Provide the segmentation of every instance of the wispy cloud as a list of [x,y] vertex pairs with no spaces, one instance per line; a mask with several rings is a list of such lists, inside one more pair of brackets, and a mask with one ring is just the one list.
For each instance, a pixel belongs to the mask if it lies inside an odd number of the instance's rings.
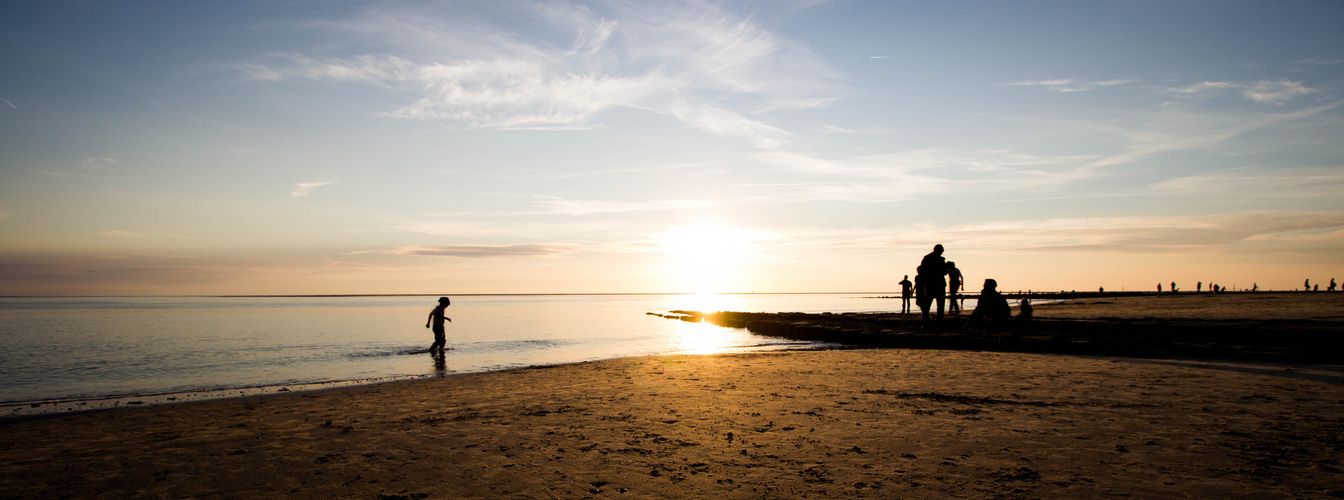
[[1337,58],[1311,57],[1297,61],[1298,64],[1317,65],[1334,65],[1344,63],[1344,58]]
[[1296,97],[1315,93],[1316,89],[1307,87],[1298,82],[1282,81],[1261,81],[1250,85],[1244,90],[1243,95],[1257,102],[1272,104],[1281,104]]
[[1243,83],[1220,81],[1205,81],[1181,87],[1167,89],[1177,94],[1194,95],[1211,92],[1236,91],[1248,99],[1265,104],[1282,104],[1297,97],[1317,93],[1317,89],[1308,87],[1299,82],[1284,80],[1263,80],[1249,83]]
[[118,238],[143,238],[145,235],[138,233],[129,231],[117,230],[106,230],[94,233],[100,236]]
[[564,244],[516,244],[514,245],[452,245],[430,246],[412,246],[400,247],[389,250],[372,252],[394,255],[489,259],[544,258],[562,256],[573,252],[580,247],[576,245]]
[[251,78],[264,81],[311,80],[373,85],[419,95],[414,101],[386,112],[388,116],[453,122],[471,128],[583,128],[592,126],[600,113],[617,107],[639,109],[671,116],[691,126],[717,135],[744,139],[759,148],[777,148],[790,138],[787,132],[746,115],[772,109],[823,106],[832,100],[836,76],[807,48],[774,35],[747,18],[709,3],[690,2],[666,4],[615,4],[602,16],[573,4],[534,4],[514,12],[545,23],[573,40],[569,47],[559,48],[525,42],[510,29],[474,20],[407,11],[373,10],[356,19],[310,25],[363,36],[417,57],[380,53],[322,58],[297,51],[275,54],[235,66]]
[[961,252],[1145,254],[1218,250],[1249,241],[1308,238],[1323,234],[1333,234],[1344,230],[1344,212],[1309,212],[1271,211],[1197,216],[1148,216],[1092,218],[1061,218],[1038,220],[1002,220],[943,227],[919,225],[884,228],[797,228],[775,232],[778,237],[771,245],[858,249],[863,248],[897,251],[925,251],[931,242],[940,242]]
[[1024,80],[1007,84],[1011,86],[1026,86],[1041,87],[1058,92],[1080,92],[1094,90],[1098,88],[1126,85],[1138,81],[1131,79],[1119,79],[1096,81],[1064,78],[1062,79]]
[[80,169],[89,170],[101,169],[118,164],[119,162],[117,155],[113,154],[108,156],[93,158],[88,158],[81,160],[78,166]]
[[1201,216],[1173,216],[1072,219],[992,223],[957,228],[946,231],[945,237],[956,240],[961,247],[1000,251],[1041,252],[1144,253],[1158,253],[1223,248],[1236,243],[1266,237],[1306,231],[1329,231],[1344,227],[1344,212],[1250,212],[1246,213]]
[[297,183],[290,193],[290,197],[307,197],[315,190],[320,187],[338,183],[341,181],[325,181],[321,182],[313,182]]
[[887,135],[893,132],[883,127],[876,125],[868,125],[856,127],[844,127],[828,124],[823,124],[814,128],[815,131],[827,134],[843,134],[866,135]]
[[672,210],[699,209],[717,207],[718,203],[705,200],[659,200],[636,202],[610,201],[604,200],[576,200],[547,196],[532,196],[534,203],[542,210],[533,214],[576,215],[589,215],[603,213],[619,213]]
[[1083,165],[1078,169],[1079,173],[1087,175],[1102,167],[1133,163],[1163,153],[1187,150],[1211,149],[1247,132],[1306,118],[1341,107],[1343,101],[1287,113],[1249,115],[1234,115],[1217,117],[1174,114],[1158,115],[1159,120],[1142,129],[1127,130],[1111,129],[1131,143],[1126,152],[1103,157]]
[[1005,193],[1014,191],[1035,192],[1061,188],[1080,178],[1076,167],[1096,157],[1080,155],[1039,155],[999,149],[960,150],[947,148],[927,148],[882,154],[829,159],[805,154],[782,151],[763,152],[753,155],[755,159],[791,172],[825,180],[813,182],[790,182],[755,184],[760,187],[774,186],[778,188],[770,201],[758,198],[757,202],[787,202],[829,200],[856,202],[892,202],[951,192],[967,195],[979,192]]
[[1220,170],[1168,179],[1155,184],[1152,188],[1161,192],[1190,195],[1213,194],[1224,196],[1245,197],[1249,196],[1270,197],[1275,199],[1313,197],[1335,197],[1344,191],[1344,172],[1337,168],[1287,168],[1246,167]]
[[139,239],[152,238],[186,240],[192,239],[188,236],[176,234],[148,232],[150,233],[119,230],[104,230],[93,233],[99,236],[111,238]]

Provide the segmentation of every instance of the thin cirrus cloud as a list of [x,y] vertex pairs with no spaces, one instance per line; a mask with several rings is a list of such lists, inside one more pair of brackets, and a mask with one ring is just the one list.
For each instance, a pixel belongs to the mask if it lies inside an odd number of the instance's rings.
[[790,138],[789,133],[747,115],[770,109],[820,107],[834,100],[836,75],[806,48],[779,38],[747,19],[707,4],[681,3],[666,5],[618,4],[608,16],[598,16],[583,8],[562,8],[554,5],[534,6],[519,12],[549,26],[573,41],[567,48],[526,43],[509,28],[405,11],[369,11],[357,19],[311,25],[364,37],[398,52],[421,54],[413,58],[384,52],[325,58],[296,51],[269,54],[260,60],[234,66],[254,80],[279,82],[297,80],[354,83],[392,88],[414,96],[412,102],[384,111],[385,116],[451,122],[470,128],[591,128],[600,112],[616,108],[638,109],[673,117],[688,125],[721,136],[743,139],[759,148],[778,148]]
[[1344,230],[1344,212],[1261,211],[1199,216],[1152,216],[993,221],[946,227],[904,227],[875,230],[866,228],[849,231],[831,229],[791,233],[786,239],[800,245],[824,242],[824,246],[847,248],[869,248],[877,250],[896,248],[923,249],[931,240],[968,252],[1005,252],[1043,254],[1080,252],[1146,255],[1151,253],[1211,251],[1241,243],[1260,241],[1308,241],[1337,238]]
[[1024,80],[1008,84],[1011,86],[1026,86],[1043,87],[1058,92],[1080,92],[1094,90],[1098,88],[1117,86],[1124,85],[1136,82],[1136,80],[1128,79],[1120,79],[1097,81],[1084,80],[1069,78],[1058,79]]
[[1164,193],[1194,194],[1237,193],[1243,197],[1253,196],[1273,198],[1334,197],[1344,190],[1344,173],[1336,168],[1289,168],[1243,167],[1215,171],[1194,175],[1171,178],[1154,184],[1153,189]]
[[394,255],[489,259],[557,257],[574,252],[579,247],[575,245],[561,244],[517,244],[513,245],[452,245],[430,246],[411,246],[399,247],[391,250],[376,252]]
[[531,196],[535,203],[541,209],[530,213],[534,215],[588,215],[602,213],[621,213],[651,211],[679,210],[717,207],[718,203],[706,200],[659,200],[640,202],[632,202],[597,200],[575,200],[549,196]]
[[1204,81],[1182,87],[1173,88],[1169,91],[1179,94],[1193,95],[1213,92],[1236,91],[1245,97],[1256,102],[1266,104],[1283,104],[1295,98],[1316,93],[1317,89],[1305,86],[1300,82],[1284,80],[1273,81],[1269,80],[1262,80],[1250,83],[1241,83],[1221,81]]
[[325,181],[323,182],[315,182],[297,183],[290,193],[291,197],[305,198],[314,192],[317,188],[338,183],[341,181]]
[[94,233],[100,236],[118,238],[142,238],[145,236],[139,233],[121,230],[105,230]]

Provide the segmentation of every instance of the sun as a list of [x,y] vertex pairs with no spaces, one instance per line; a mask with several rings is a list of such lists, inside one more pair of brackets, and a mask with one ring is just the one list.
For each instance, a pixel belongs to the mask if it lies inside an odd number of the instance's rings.
[[671,275],[672,286],[678,291],[704,294],[725,292],[739,281],[742,274],[742,267],[749,256],[751,238],[748,230],[730,226],[711,224],[669,227],[658,236],[660,249],[668,255],[667,269]]

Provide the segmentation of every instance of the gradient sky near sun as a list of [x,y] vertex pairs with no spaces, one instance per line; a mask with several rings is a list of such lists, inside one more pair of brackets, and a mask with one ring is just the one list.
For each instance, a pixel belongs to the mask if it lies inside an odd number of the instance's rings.
[[1153,290],[1159,281],[1193,290],[1196,281],[1234,287],[1290,288],[1344,277],[1344,3],[1335,1],[913,2],[884,1],[632,2],[354,1],[98,2],[58,1],[0,3],[0,295],[892,291],[936,242],[945,245],[975,291],[984,278],[996,278],[1003,289]]

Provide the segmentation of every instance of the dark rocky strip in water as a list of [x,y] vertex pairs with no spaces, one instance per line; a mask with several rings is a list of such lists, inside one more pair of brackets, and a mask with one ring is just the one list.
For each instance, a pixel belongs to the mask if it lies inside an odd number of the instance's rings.
[[950,316],[940,325],[931,322],[930,331],[922,331],[918,315],[891,313],[768,313],[673,311],[669,314],[648,314],[690,322],[705,322],[724,327],[744,328],[755,334],[797,340],[836,343],[859,347],[939,349],[1116,356],[1150,358],[1217,358],[1237,360],[1335,364],[1344,364],[1344,353],[1326,346],[1337,345],[1342,329],[1339,321],[1307,320],[1224,320],[1129,318],[1010,320],[989,326],[969,327],[964,316]]

